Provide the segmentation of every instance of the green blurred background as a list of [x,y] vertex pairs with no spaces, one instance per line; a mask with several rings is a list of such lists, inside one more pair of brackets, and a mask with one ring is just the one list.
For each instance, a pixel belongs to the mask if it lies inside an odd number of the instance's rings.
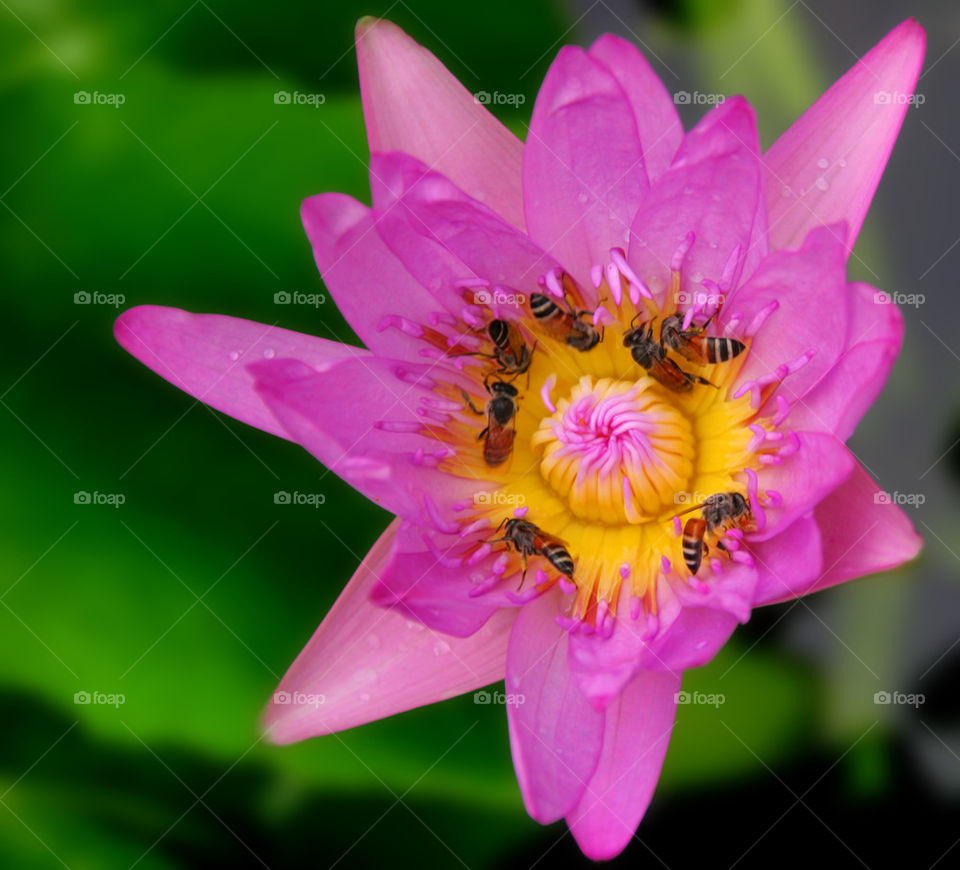
[[[323,293],[297,213],[301,198],[335,189],[366,199],[366,148],[352,46],[353,24],[363,13],[388,16],[433,50],[470,89],[525,94],[526,104],[498,112],[522,136],[540,80],[559,44],[587,42],[606,30],[639,40],[671,91],[744,94],[757,106],[765,145],[892,25],[914,13],[930,30],[924,105],[912,110],[850,268],[852,275],[926,300],[908,310],[905,348],[888,388],[854,437],[853,447],[890,491],[924,494],[923,506],[906,508],[929,544],[921,561],[900,571],[758,613],[710,666],[688,676],[684,687],[725,695],[723,707],[682,707],[655,802],[622,864],[765,866],[782,854],[881,864],[892,839],[911,843],[916,866],[955,861],[960,770],[957,519],[958,366],[956,343],[960,141],[955,100],[960,16],[942,4],[790,2],[779,0],[578,3],[489,1],[475,8],[431,0],[327,4],[164,0],[152,3],[0,0],[0,205],[0,256],[4,277],[0,436],[5,444],[0,632],[0,866],[68,868],[421,865],[480,868],[581,862],[564,825],[541,828],[524,813],[511,766],[504,711],[460,698],[335,736],[279,749],[262,742],[257,725],[266,698],[389,519],[295,447],[216,414],[162,381],[121,352],[110,332],[117,311],[143,302],[232,314],[345,341],[357,341],[333,306],[275,305],[275,292]],[[323,507],[274,505],[277,490],[324,492]],[[917,708],[874,705],[878,689],[925,694]],[[275,91],[323,93],[323,105],[277,105]],[[79,491],[122,494],[122,506],[74,504]],[[123,105],[75,103],[79,91],[123,95]],[[76,704],[78,691],[124,696],[118,704]],[[682,106],[688,127],[705,107]]]

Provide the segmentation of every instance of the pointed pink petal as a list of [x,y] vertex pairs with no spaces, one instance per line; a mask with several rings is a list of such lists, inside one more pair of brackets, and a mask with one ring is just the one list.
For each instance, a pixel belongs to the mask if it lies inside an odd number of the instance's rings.
[[536,100],[523,154],[524,207],[529,237],[556,258],[581,284],[589,285],[591,265],[608,262],[610,247],[623,247],[628,243],[631,220],[649,187],[639,139],[630,104],[614,76],[579,47],[569,46],[562,48],[550,68]]
[[356,41],[361,90],[370,151],[404,151],[446,175],[472,196],[481,199],[516,227],[523,227],[521,175],[522,143],[455,79],[437,58],[392,23],[367,17],[357,24]]
[[706,278],[718,282],[731,255],[737,247],[741,253],[731,282],[734,287],[747,272],[752,270],[766,251],[764,206],[761,196],[761,176],[756,149],[755,114],[745,100],[733,98],[710,112],[686,138],[671,168],[655,183],[633,219],[628,262],[660,302],[664,299],[670,279],[671,260],[683,240],[691,231],[695,238],[683,262],[681,291],[684,299],[704,290],[700,282]]
[[805,595],[821,576],[823,565],[823,548],[819,527],[813,517],[800,517],[781,533],[767,541],[750,544],[750,552],[758,565],[758,580],[754,595],[754,607]]
[[891,501],[889,495],[880,488],[860,464],[856,463],[854,470],[847,480],[816,507],[815,515],[823,540],[823,576],[803,594],[826,588],[853,578],[894,568],[915,557],[924,543],[902,509]]
[[768,256],[748,282],[733,294],[724,307],[724,318],[739,312],[748,325],[757,313],[774,301],[780,306],[771,314],[752,341],[747,357],[738,375],[737,385],[774,373],[778,366],[794,362],[810,350],[815,354],[806,365],[786,378],[778,390],[790,403],[802,396],[832,369],[843,348],[837,336],[846,336],[848,326],[848,308],[842,228],[824,227],[813,230],[798,251],[775,251]]
[[593,709],[578,688],[567,667],[567,634],[554,622],[559,610],[558,595],[551,591],[520,608],[510,639],[507,658],[506,692],[515,696],[517,703],[508,705],[508,721],[515,769],[528,813],[539,822],[546,824],[561,818],[576,805],[595,769],[603,740],[604,714]]
[[846,221],[850,228],[846,251],[852,249],[902,123],[921,68],[925,47],[925,33],[919,24],[910,18],[899,25],[849,70],[770,147],[763,159],[766,170],[766,196],[769,210],[771,246],[775,248],[797,247],[813,227]]
[[658,780],[671,735],[675,714],[676,698],[681,686],[681,676],[662,672],[643,671],[633,680],[616,702],[607,709],[602,751],[598,765],[579,804],[566,816],[571,831],[586,856],[596,861],[612,859],[622,851],[632,838],[649,804]]
[[[372,593],[372,600],[381,606],[390,607],[432,628],[459,637],[467,637],[476,632],[498,608],[515,606],[507,597],[504,581],[484,594],[472,597],[478,585],[494,577],[491,568],[496,555],[492,554],[476,565],[454,567],[443,564],[435,553],[450,556],[463,550],[465,542],[452,535],[430,534],[433,544],[429,549],[425,541],[429,530],[405,524],[398,535],[393,557],[381,573],[380,579]],[[477,490],[482,492],[483,488],[478,482]]]
[[800,399],[792,409],[789,422],[798,428],[833,432],[840,440],[847,440],[852,435],[858,423],[882,390],[901,347],[903,332],[903,321],[899,309],[888,297],[867,284],[848,284],[850,318],[847,331],[847,347],[831,370]]
[[[293,439],[354,488],[386,509],[426,527],[435,526],[434,514],[447,524],[456,518],[451,503],[471,499],[479,487],[476,480],[457,477],[413,460],[418,448],[430,453],[438,448],[437,440],[415,433],[385,431],[375,426],[379,421],[426,422],[416,414],[421,398],[433,397],[427,367],[373,358],[343,361],[321,374],[294,359],[264,360],[250,367],[256,378],[256,390]],[[416,384],[400,380],[400,374],[419,379]]]
[[798,432],[799,449],[778,465],[767,465],[758,473],[760,494],[771,489],[781,493],[782,505],[778,507],[763,507],[767,525],[763,531],[747,536],[752,540],[767,540],[782,532],[794,521],[810,511],[848,478],[857,463],[847,447],[832,435],[815,432]]
[[588,52],[593,59],[602,63],[617,80],[629,99],[639,135],[647,174],[652,181],[660,177],[669,166],[683,138],[684,131],[672,97],[642,54],[634,45],[615,35],[605,34],[595,41]]
[[118,343],[141,362],[177,387],[214,408],[243,422],[284,438],[291,437],[254,390],[254,380],[247,370],[247,365],[266,356],[296,356],[320,372],[341,360],[369,357],[366,351],[320,338],[237,318],[219,315],[193,314],[179,309],[145,305],[125,311],[116,321],[114,331]]
[[376,229],[377,214],[348,195],[328,193],[308,198],[302,204],[301,213],[304,226],[312,245],[317,266],[340,312],[367,347],[382,357],[422,361],[418,354],[423,342],[393,327],[383,328],[384,318],[390,315],[401,315],[417,324],[428,324],[435,313],[444,309],[437,298],[415,279],[387,246]]
[[285,675],[266,712],[265,723],[271,740],[281,744],[342,730],[474,690],[504,677],[506,646],[514,615],[513,611],[500,611],[472,637],[462,639],[445,636],[368,601],[369,592],[387,563],[399,522],[395,520],[374,546],[302,652]]
[[524,293],[528,297],[533,292],[543,292],[536,282],[545,272],[558,266],[557,262],[527,237],[483,204],[468,196],[448,179],[438,173],[430,171],[422,163],[400,152],[371,155],[371,171],[380,180],[373,188],[374,206],[383,212],[394,207],[400,200],[412,229],[440,244],[461,260],[472,273],[489,281]]

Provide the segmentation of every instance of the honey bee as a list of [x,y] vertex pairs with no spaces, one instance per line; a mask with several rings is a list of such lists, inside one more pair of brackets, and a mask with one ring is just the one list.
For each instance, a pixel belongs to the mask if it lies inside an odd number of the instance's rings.
[[745,350],[745,345],[736,338],[706,336],[706,328],[712,319],[713,315],[700,327],[692,326],[686,330],[682,329],[683,316],[676,313],[667,317],[662,323],[660,333],[660,344],[675,351],[688,360],[702,364],[715,364],[733,359]]
[[488,541],[488,543],[506,542],[508,547],[521,554],[524,568],[521,584],[526,577],[528,557],[536,555],[547,559],[558,572],[572,579],[574,568],[574,563],[565,543],[560,539],[545,532],[535,524],[523,519],[511,518],[506,520],[503,537]]
[[664,386],[676,392],[689,392],[695,383],[714,386],[711,382],[699,376],[686,372],[667,356],[665,348],[653,338],[653,320],[627,330],[623,337],[623,345],[629,348],[634,361],[646,370],[653,378]]
[[[740,528],[748,531],[755,528],[752,511],[748,499],[737,492],[722,492],[710,496],[701,504],[689,510],[701,509],[701,516],[688,519],[684,526],[682,538],[682,546],[684,561],[691,574],[696,575],[703,557],[710,551],[704,539],[706,535],[722,535],[727,529]],[[720,549],[726,550],[721,540],[716,543]]]
[[532,355],[536,347],[536,341],[532,347],[527,345],[522,334],[517,326],[505,319],[493,319],[487,327],[487,333],[494,346],[494,353],[475,352],[459,354],[455,356],[476,356],[495,360],[499,367],[494,372],[516,377],[528,371],[532,360]]
[[515,427],[511,426],[517,413],[517,388],[504,381],[496,381],[491,384],[485,383],[486,388],[491,397],[483,410],[476,408],[467,394],[461,391],[465,401],[474,413],[487,416],[488,424],[478,435],[478,439],[484,439],[483,456],[487,465],[493,467],[500,466],[509,459],[516,434]]
[[560,307],[553,299],[542,293],[532,293],[530,297],[531,310],[538,323],[551,335],[582,352],[590,350],[601,341],[601,334],[591,322],[580,319],[585,315],[591,315],[593,311],[575,311],[565,300],[566,310]]

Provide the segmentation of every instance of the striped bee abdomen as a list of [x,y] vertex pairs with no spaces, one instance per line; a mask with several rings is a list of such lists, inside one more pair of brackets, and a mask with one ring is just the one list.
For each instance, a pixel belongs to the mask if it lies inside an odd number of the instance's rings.
[[736,357],[745,350],[745,345],[737,339],[726,337],[710,337],[706,339],[707,345],[707,355],[709,363],[718,363],[725,362]]
[[568,551],[562,545],[554,543],[546,543],[542,549],[542,555],[549,560],[552,565],[561,573],[572,578],[574,567],[573,560]]

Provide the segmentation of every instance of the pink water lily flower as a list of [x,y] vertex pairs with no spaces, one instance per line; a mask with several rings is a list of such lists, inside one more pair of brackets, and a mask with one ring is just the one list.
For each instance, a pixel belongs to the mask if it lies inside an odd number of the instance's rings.
[[896,307],[870,286],[846,281],[846,262],[905,114],[922,62],[925,34],[915,21],[903,22],[866,55],[765,152],[760,152],[753,109],[742,97],[728,98],[685,134],[669,94],[635,47],[614,36],[559,51],[538,94],[525,144],[513,136],[429,53],[389,22],[365,19],[357,27],[357,50],[369,144],[372,208],[337,192],[306,199],[302,217],[326,286],[367,350],[228,317],[146,306],[127,311],[117,322],[116,337],[137,358],[191,395],[249,424],[297,442],[352,486],[396,515],[284,679],[266,714],[270,736],[279,744],[333,732],[504,680],[515,769],[527,810],[541,824],[564,819],[588,857],[611,858],[628,844],[651,799],[670,737],[683,670],[707,663],[754,607],[794,598],[910,560],[922,542],[843,443],[881,389],[900,347],[903,326]]

